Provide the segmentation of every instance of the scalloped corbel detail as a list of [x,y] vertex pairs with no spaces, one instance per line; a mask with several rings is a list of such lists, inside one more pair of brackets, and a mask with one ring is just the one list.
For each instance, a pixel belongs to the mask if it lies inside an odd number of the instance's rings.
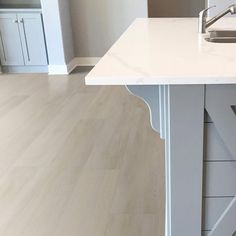
[[159,86],[157,85],[127,85],[126,87],[129,92],[133,95],[143,100],[148,107],[150,112],[150,122],[153,129],[155,131],[159,133],[160,133],[160,123],[159,104]]

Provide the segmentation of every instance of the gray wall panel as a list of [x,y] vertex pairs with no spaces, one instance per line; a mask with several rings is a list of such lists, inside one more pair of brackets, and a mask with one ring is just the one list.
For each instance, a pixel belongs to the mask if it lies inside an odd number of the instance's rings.
[[149,16],[152,17],[187,17],[198,16],[200,10],[204,9],[205,5],[205,1],[203,0],[170,0],[166,1],[160,0],[149,0]]
[[120,36],[127,28],[131,24],[135,18],[140,17],[147,17],[147,0],[101,0],[97,1],[91,0],[70,0],[71,4],[72,22],[74,35],[76,56],[85,57],[99,57],[104,55],[105,53]]

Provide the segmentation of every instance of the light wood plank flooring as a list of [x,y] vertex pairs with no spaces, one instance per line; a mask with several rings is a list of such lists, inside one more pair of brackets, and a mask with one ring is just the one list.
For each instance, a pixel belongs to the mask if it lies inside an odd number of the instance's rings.
[[148,109],[143,102],[128,93],[124,87],[114,86],[84,86],[84,78],[88,70],[79,71],[69,76],[49,76],[41,74],[35,75],[0,75],[0,236],[164,236],[164,144],[150,127]]

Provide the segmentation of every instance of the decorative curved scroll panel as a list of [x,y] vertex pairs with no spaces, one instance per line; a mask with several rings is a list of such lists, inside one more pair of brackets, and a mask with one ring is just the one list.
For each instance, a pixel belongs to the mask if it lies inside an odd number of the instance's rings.
[[[205,108],[213,122],[216,129],[220,137],[231,154],[233,158],[233,160],[226,162],[230,165],[234,165],[232,161],[236,161],[236,85],[207,85],[206,89]],[[232,236],[236,234],[236,197],[234,197],[231,202],[224,211],[219,218],[211,231],[208,235],[211,236]],[[218,183],[214,184],[222,185],[235,186],[235,178],[229,178],[226,184],[222,177]],[[228,170],[223,168],[221,172],[225,172],[225,175],[229,175]],[[221,194],[222,198],[227,194],[223,191]],[[233,192],[233,195],[236,196],[236,193]],[[222,162],[222,167],[225,162]],[[218,173],[223,175],[224,173]]]
[[152,128],[157,132],[160,133],[160,123],[159,104],[159,86],[157,85],[127,85],[126,87],[130,93],[140,98],[145,102],[149,109],[150,113],[150,120]]

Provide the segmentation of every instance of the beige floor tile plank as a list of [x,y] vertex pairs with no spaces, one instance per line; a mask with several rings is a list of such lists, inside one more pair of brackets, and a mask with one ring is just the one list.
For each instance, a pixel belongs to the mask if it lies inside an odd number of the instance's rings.
[[108,219],[109,221],[109,211],[111,204],[112,199],[115,189],[118,176],[118,171],[114,170],[93,170],[89,171],[85,170],[82,174],[78,182],[72,195],[65,208],[63,215],[58,223],[57,229],[53,235],[58,236],[70,235],[71,236],[83,235],[90,236],[103,236],[106,230]]
[[84,79],[88,69],[76,71],[69,76],[49,76],[45,74],[0,75],[0,235],[9,236],[136,236],[151,235],[162,236],[164,231],[164,144],[150,126],[148,109],[143,102],[128,93],[125,87],[115,86],[85,86]]
[[160,229],[158,224],[157,215],[153,214],[142,214],[138,215],[134,214],[120,214],[116,215],[112,215],[109,222],[107,230],[105,236],[161,236],[165,234],[160,234],[158,233],[162,233]]
[[[136,113],[136,117],[133,121],[132,125],[133,129],[130,134],[128,144],[129,148],[125,154],[123,164],[121,169],[119,181],[113,203],[112,208],[112,213],[144,213],[142,214],[151,213],[157,213],[163,205],[164,191],[164,160],[163,149],[164,145],[163,141],[159,140],[154,132],[150,128],[144,115],[141,115],[143,111],[137,108]],[[133,127],[140,127],[137,129]]]

